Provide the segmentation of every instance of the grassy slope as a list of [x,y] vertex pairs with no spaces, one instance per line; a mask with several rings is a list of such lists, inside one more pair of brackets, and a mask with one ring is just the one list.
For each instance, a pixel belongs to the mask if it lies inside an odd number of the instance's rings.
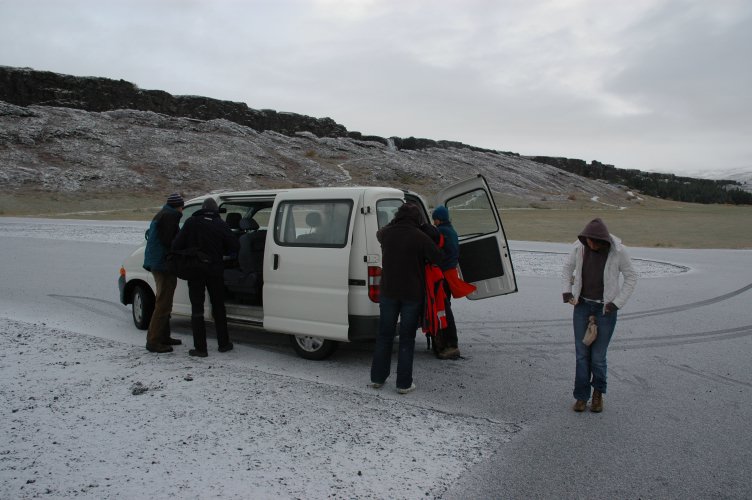
[[596,217],[602,218],[611,232],[618,235],[628,246],[694,248],[752,248],[752,206],[706,205],[671,202],[656,200],[648,200],[642,204],[623,210],[612,208],[583,207],[570,209],[501,209],[508,239],[521,240],[561,242],[574,241],[577,235],[589,221]]

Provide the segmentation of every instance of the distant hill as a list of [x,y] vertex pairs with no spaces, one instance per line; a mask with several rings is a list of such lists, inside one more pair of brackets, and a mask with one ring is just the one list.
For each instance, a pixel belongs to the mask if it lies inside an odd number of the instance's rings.
[[[0,66],[0,192],[45,191],[105,193],[116,191],[162,192],[178,189],[192,195],[218,189],[254,189],[267,187],[378,184],[433,192],[437,187],[480,172],[488,179],[495,192],[532,204],[539,201],[569,203],[596,199],[600,203],[626,206],[639,200],[633,191],[639,189],[621,177],[614,179],[591,174],[603,164],[570,159],[524,158],[516,154],[475,147],[458,142],[415,138],[365,136],[331,120],[269,110],[254,110],[244,104],[195,96],[173,96],[163,91],[143,90],[126,81],[68,75]],[[586,166],[582,172],[567,167],[573,164]]]

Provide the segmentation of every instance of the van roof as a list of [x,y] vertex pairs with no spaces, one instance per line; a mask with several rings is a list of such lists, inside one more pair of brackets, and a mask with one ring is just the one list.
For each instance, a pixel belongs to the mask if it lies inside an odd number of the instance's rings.
[[236,198],[274,196],[281,193],[286,193],[291,191],[300,192],[301,194],[325,191],[334,193],[347,194],[369,190],[378,190],[382,191],[387,190],[402,193],[409,193],[411,192],[396,188],[384,186],[348,186],[344,187],[319,187],[289,188],[258,190],[232,191],[214,192],[192,198],[188,202],[200,201],[210,197],[226,201]]

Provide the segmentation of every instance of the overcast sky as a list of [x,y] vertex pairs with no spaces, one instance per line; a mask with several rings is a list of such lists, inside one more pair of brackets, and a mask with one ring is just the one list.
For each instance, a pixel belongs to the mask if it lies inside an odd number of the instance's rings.
[[280,0],[258,1],[200,0],[0,0],[0,65],[28,67],[68,74],[124,79],[144,88],[244,102],[249,106],[331,118],[349,129],[375,135],[453,140],[503,151],[596,160],[623,168],[685,173],[743,167],[752,170],[752,0]]

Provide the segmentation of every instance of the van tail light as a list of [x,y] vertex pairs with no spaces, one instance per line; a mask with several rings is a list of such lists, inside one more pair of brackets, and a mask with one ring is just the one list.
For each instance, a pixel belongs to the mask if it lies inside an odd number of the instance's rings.
[[119,272],[119,276],[124,278],[126,275],[126,271],[124,267],[122,266],[121,265]]
[[380,299],[380,284],[382,271],[381,267],[375,266],[368,266],[368,294],[369,298],[372,302],[379,303]]

